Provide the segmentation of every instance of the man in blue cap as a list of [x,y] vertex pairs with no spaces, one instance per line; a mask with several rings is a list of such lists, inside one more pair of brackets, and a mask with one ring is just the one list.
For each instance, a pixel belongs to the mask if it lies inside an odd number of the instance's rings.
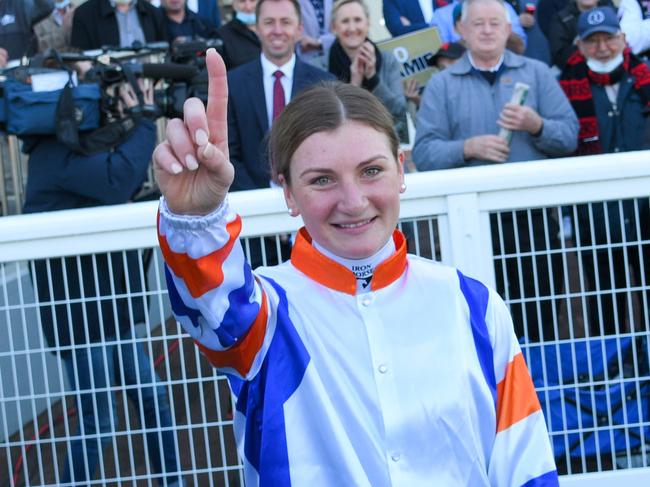
[[577,154],[593,154],[637,150],[648,147],[645,128],[650,99],[650,69],[627,47],[625,35],[621,30],[616,12],[612,7],[599,7],[581,14],[578,21],[578,48],[569,59],[561,75],[561,84],[579,119],[580,127]]

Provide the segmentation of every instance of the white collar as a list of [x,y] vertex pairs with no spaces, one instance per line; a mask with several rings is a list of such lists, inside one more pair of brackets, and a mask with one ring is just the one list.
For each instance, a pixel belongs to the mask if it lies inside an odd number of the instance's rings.
[[504,59],[504,53],[502,53],[498,61],[493,67],[489,68],[481,68],[477,67],[474,61],[470,51],[467,51],[468,57],[470,63],[473,68],[479,71],[493,72],[497,72],[500,68],[503,63]]
[[286,78],[292,78],[295,65],[296,61],[296,57],[294,53],[290,60],[282,66],[278,66],[273,63],[262,53],[261,56],[261,64],[264,77],[271,77],[273,73],[279,70],[283,73]]
[[357,280],[357,292],[362,293],[371,291],[370,281],[377,266],[383,262],[396,252],[396,247],[393,238],[389,238],[386,244],[374,254],[366,258],[360,259],[350,259],[338,256],[325,248],[313,239],[312,244],[315,249],[330,259],[340,264],[350,270],[355,276]]

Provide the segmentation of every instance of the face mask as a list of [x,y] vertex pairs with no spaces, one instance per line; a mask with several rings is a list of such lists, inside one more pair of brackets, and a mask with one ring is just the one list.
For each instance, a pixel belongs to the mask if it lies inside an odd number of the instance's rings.
[[589,68],[592,71],[596,73],[603,74],[610,73],[616,69],[624,60],[623,54],[621,53],[612,59],[608,61],[604,62],[591,58],[587,59],[587,64]]
[[241,22],[246,25],[252,25],[256,23],[256,16],[254,12],[250,13],[243,12],[237,11],[236,14],[236,18]]

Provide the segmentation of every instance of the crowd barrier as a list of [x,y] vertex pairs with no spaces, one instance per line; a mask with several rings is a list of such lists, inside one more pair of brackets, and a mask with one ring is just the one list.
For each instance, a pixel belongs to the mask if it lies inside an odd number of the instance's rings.
[[[563,485],[648,485],[650,474],[650,312],[650,152],[631,153],[490,166],[407,175],[400,222],[412,252],[448,263],[496,288],[508,304],[543,407]],[[101,318],[103,309],[115,310],[126,301],[133,334],[108,340],[105,346],[116,350],[117,384],[90,388],[87,392],[113,392],[118,419],[104,437],[108,444],[97,467],[94,484],[121,483],[152,485],[164,475],[156,470],[150,451],[173,432],[173,450],[187,485],[243,485],[240,463],[233,442],[232,401],[223,376],[216,374],[170,316],[162,264],[155,233],[156,202],[0,218],[0,485],[61,485],[64,463],[79,421],[61,357],[71,349],[64,344],[47,342],[41,329],[70,320],[83,302]],[[230,194],[231,205],[242,215],[244,248],[272,264],[280,253],[280,241],[299,227],[300,220],[289,217],[280,191],[270,189]],[[143,345],[150,366],[156,370],[170,403],[172,425],[151,424],[143,411],[143,391],[152,385],[128,378],[123,369],[126,354]],[[40,276],[43,286],[32,286]]]

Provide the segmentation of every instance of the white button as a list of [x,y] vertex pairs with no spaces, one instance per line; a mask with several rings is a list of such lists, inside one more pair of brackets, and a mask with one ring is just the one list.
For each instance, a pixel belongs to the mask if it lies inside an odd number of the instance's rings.
[[388,367],[384,364],[380,364],[382,365],[379,365],[378,369],[381,374],[383,374],[387,373],[388,369]]
[[615,114],[611,111],[608,111],[608,116],[611,117]]
[[370,305],[372,301],[369,297],[367,297],[362,300],[362,305],[366,307]]
[[391,455],[391,459],[396,462],[398,462],[400,459],[400,454],[398,453],[394,453]]

